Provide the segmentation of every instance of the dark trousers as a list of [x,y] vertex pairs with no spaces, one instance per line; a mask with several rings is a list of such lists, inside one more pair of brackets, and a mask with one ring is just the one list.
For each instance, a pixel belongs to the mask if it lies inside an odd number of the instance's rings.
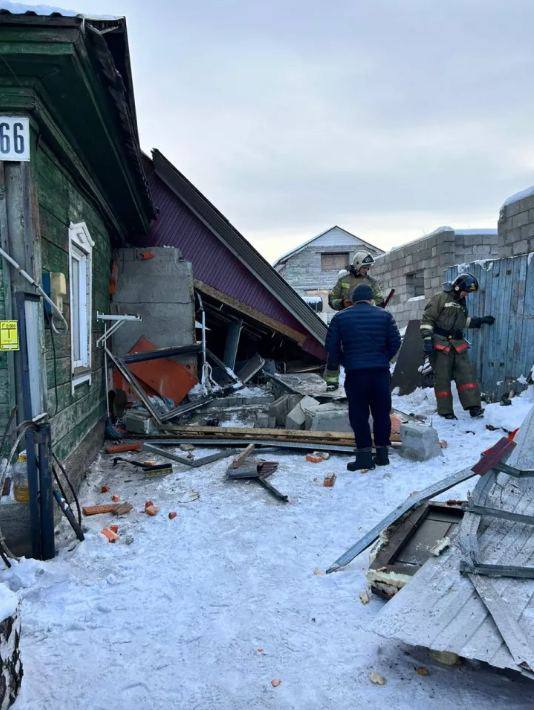
[[351,426],[354,431],[356,445],[356,449],[366,449],[372,447],[372,442],[369,421],[369,413],[373,415],[373,431],[375,446],[384,447],[390,444],[391,425],[390,418],[391,404],[390,381],[390,372],[385,369],[369,369],[352,370],[346,371],[345,390],[348,398],[349,418]]

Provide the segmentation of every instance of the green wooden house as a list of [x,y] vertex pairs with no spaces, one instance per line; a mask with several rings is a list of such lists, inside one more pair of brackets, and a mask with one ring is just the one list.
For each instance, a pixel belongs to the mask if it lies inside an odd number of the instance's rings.
[[[92,454],[102,444],[102,424],[106,408],[102,349],[95,344],[104,327],[96,312],[110,313],[109,285],[113,248],[137,242],[147,231],[154,212],[141,161],[125,19],[93,20],[81,16],[14,14],[0,11],[0,247],[47,293],[55,305],[48,315],[38,291],[4,256],[0,256],[0,320],[18,320],[25,302],[28,346],[34,365],[31,394],[35,409],[49,413],[53,451],[66,462],[75,476],[83,472]],[[12,430],[23,418],[20,365],[17,353],[1,351],[0,356],[0,432],[9,427],[5,442],[13,442]],[[0,525],[9,527],[7,507],[0,505]]]

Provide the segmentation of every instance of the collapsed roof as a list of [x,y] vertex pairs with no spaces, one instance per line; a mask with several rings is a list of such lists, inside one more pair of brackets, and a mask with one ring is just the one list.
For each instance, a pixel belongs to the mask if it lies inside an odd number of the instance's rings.
[[144,246],[173,246],[179,248],[185,259],[192,263],[196,288],[221,308],[239,315],[250,323],[292,342],[309,355],[320,360],[324,359],[325,324],[293,289],[200,191],[158,150],[153,150],[152,160],[146,157],[145,168],[153,198],[158,210],[158,215],[147,237],[142,237]]

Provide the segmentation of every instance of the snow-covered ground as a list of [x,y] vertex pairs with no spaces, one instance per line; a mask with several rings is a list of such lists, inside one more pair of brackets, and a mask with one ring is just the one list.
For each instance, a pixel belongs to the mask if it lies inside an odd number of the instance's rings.
[[[432,420],[447,445],[441,458],[414,464],[393,453],[390,467],[362,474],[346,472],[347,457],[338,456],[320,464],[307,463],[303,454],[268,453],[265,458],[279,460],[280,467],[270,480],[291,499],[289,504],[278,503],[256,484],[226,482],[227,459],[196,470],[175,466],[174,474],[158,479],[145,479],[132,467],[113,468],[103,455],[92,469],[81,495],[83,504],[107,502],[113,492],[135,505],[129,516],[118,520],[120,540],[110,545],[98,531],[112,521],[106,516],[86,518],[87,534],[85,543],[65,545],[55,560],[45,563],[24,559],[0,577],[22,600],[23,635],[21,644],[25,675],[17,708],[116,710],[178,708],[206,710],[399,708],[531,708],[534,686],[521,677],[508,677],[483,666],[442,667],[428,659],[414,658],[405,647],[379,638],[366,628],[384,604],[379,598],[362,605],[358,595],[365,590],[366,552],[342,571],[326,576],[323,570],[408,494],[477,460],[479,452],[495,442],[503,432],[486,430],[484,420],[472,420],[458,409],[459,421]],[[488,414],[503,425],[522,416],[534,402],[532,388],[508,407],[492,406]],[[408,397],[395,397],[395,405],[403,411],[430,414],[435,406],[430,391],[419,391]],[[148,498],[161,508],[154,518],[141,512]],[[322,487],[323,476],[334,471],[338,475],[334,488]],[[384,687],[370,683],[370,672],[380,673],[386,680]],[[425,664],[430,674],[420,676],[415,669]],[[103,483],[110,485],[110,493],[99,492]],[[167,512],[175,510],[179,516],[169,521]],[[467,483],[453,497],[466,492]]]

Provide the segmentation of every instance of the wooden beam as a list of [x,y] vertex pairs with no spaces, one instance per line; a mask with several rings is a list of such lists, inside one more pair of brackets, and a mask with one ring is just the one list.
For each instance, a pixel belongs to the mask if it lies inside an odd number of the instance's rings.
[[302,346],[308,336],[308,333],[303,333],[283,324],[251,307],[201,281],[195,279],[194,284],[195,288],[227,305],[236,310],[262,323],[272,329],[293,340]]
[[237,456],[233,459],[232,464],[232,468],[236,469],[240,466],[247,457],[253,452],[255,448],[255,444],[251,443]]

